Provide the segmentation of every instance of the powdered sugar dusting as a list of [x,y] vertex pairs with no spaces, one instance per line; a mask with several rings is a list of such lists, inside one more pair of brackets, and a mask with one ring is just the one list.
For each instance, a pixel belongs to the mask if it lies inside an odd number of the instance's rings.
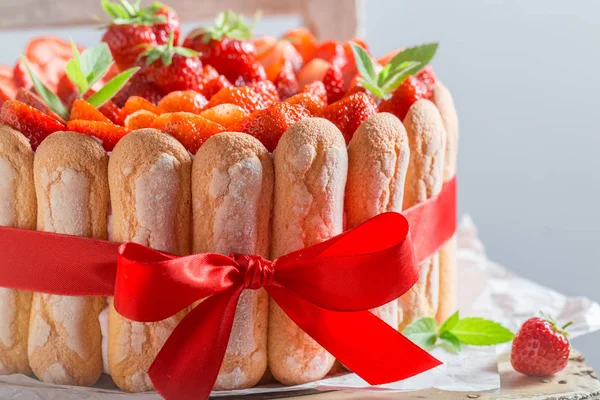
[[14,341],[12,327],[14,321],[16,317],[16,312],[15,291],[12,289],[4,288],[0,288],[0,341],[5,347],[10,348],[14,345]]
[[213,196],[217,195],[223,201],[216,207],[214,221],[214,249],[217,253],[226,254],[233,252],[253,255],[256,251],[255,247],[257,236],[257,224],[258,204],[262,182],[262,165],[258,157],[250,157],[230,166],[226,174],[213,168],[211,181],[209,185],[209,195]]
[[259,346],[254,339],[254,323],[258,310],[256,306],[259,291],[253,290],[245,290],[241,295],[237,305],[236,312],[230,338],[226,352],[227,355],[245,356],[257,351]]
[[110,374],[109,370],[108,357],[108,318],[109,308],[110,307],[106,306],[99,315],[99,323],[101,331],[102,339],[101,347],[103,363],[103,373]]
[[179,179],[177,169],[180,162],[174,157],[167,154],[161,154],[157,161],[145,172],[138,177],[135,185],[136,215],[139,226],[132,240],[155,249],[168,252],[176,252],[175,225],[177,198]]
[[50,173],[45,168],[42,172],[41,179],[42,186],[48,191],[46,196],[38,196],[38,200],[43,208],[45,216],[44,225],[45,231],[81,236],[85,236],[88,234],[89,218],[89,209],[88,211],[90,181],[88,177],[84,172],[80,172],[70,168],[60,168]]
[[50,382],[52,383],[65,385],[72,384],[73,379],[63,365],[59,363],[54,363],[45,370],[41,372],[40,379],[45,382]]
[[134,391],[145,391],[149,388],[152,388],[153,386],[147,373],[143,371],[139,370],[138,371],[125,378],[125,382],[129,390]]
[[220,372],[216,381],[215,385],[221,387],[242,387],[247,382],[247,378],[246,374],[242,371],[240,367],[234,367],[231,371],[227,372]]
[[0,157],[0,226],[14,226],[16,219],[15,199],[14,195],[15,187],[14,187],[17,176],[17,172],[10,162],[7,157]]
[[85,331],[87,323],[87,311],[89,299],[85,297],[63,296],[51,295],[48,300],[51,307],[51,316],[54,320],[63,327],[61,334],[67,347],[76,352],[82,359],[87,360],[90,356],[90,348]]
[[50,325],[40,315],[36,315],[31,324],[29,332],[28,349],[28,353],[30,354],[38,348],[44,346],[47,342],[49,338],[50,332]]

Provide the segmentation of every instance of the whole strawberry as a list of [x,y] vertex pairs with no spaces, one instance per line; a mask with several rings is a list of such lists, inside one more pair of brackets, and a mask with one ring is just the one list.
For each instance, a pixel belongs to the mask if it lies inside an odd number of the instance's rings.
[[165,94],[175,91],[193,90],[198,88],[201,80],[203,70],[201,62],[196,51],[187,48],[174,46],[174,36],[171,32],[169,42],[165,45],[157,45],[149,48],[140,55],[140,60],[145,63],[145,69],[141,71],[148,81],[153,83]]
[[511,352],[511,363],[514,369],[521,373],[532,376],[549,376],[561,371],[567,366],[570,352],[570,344],[564,329],[571,324],[567,324],[559,329],[554,321],[536,317],[528,320],[524,323],[514,339]]
[[322,113],[322,117],[334,123],[341,131],[347,143],[351,140],[356,130],[366,119],[377,112],[376,106],[372,98],[367,93],[359,92],[347,97],[327,106]]
[[179,20],[172,10],[157,2],[146,8],[139,8],[139,1],[132,5],[125,0],[121,0],[117,3],[113,3],[108,0],[102,0],[102,5],[107,14],[111,17],[112,21],[101,39],[108,44],[117,65],[122,70],[132,67],[143,50],[143,45],[165,44],[171,32],[176,39],[180,36]]
[[183,45],[200,52],[201,61],[205,64],[210,65],[231,82],[247,83],[265,79],[266,73],[256,58],[256,46],[250,41],[253,27],[245,23],[243,17],[227,10],[216,17],[214,27],[196,29],[187,36]]

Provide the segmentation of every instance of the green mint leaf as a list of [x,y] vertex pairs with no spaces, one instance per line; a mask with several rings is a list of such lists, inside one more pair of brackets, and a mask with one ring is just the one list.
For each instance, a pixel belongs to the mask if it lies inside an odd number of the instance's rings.
[[397,68],[391,67],[385,82],[380,85],[382,89],[385,93],[390,93],[403,83],[402,82],[409,76],[412,75],[414,70],[415,66],[418,66],[418,62],[407,61],[397,66]]
[[107,44],[103,42],[91,48],[84,50],[81,56],[81,69],[87,81],[89,87],[90,87],[104,76],[107,72],[112,62],[112,56],[109,48]]
[[83,95],[89,88],[88,83],[86,78],[79,67],[74,59],[68,61],[65,67],[66,74],[71,82],[77,86],[78,91],[79,95]]
[[140,68],[139,67],[135,67],[127,70],[123,72],[116,76],[107,83],[97,92],[90,97],[87,101],[93,106],[97,108],[101,107],[103,105],[115,95]]
[[76,64],[80,69],[81,67],[81,65],[80,54],[77,46],[73,40],[71,40],[71,46],[73,54],[73,59]]
[[67,110],[57,95],[50,91],[38,77],[33,73],[28,64],[24,56],[20,56],[32,80],[34,86],[36,90],[39,95],[44,101],[48,107],[57,114],[66,119],[68,118],[68,112]]
[[459,313],[457,310],[453,315],[448,318],[439,328],[440,336],[452,329],[458,322],[459,320]]
[[397,66],[407,61],[413,61],[418,63],[409,73],[409,75],[414,75],[431,61],[438,47],[438,43],[429,43],[406,49],[400,52],[390,60],[391,70],[396,70]]
[[428,317],[424,317],[412,323],[404,329],[403,334],[416,344],[426,350],[431,348],[435,345],[438,336],[437,325],[435,319]]
[[508,342],[512,340],[514,335],[511,331],[496,322],[477,317],[469,317],[460,320],[448,331],[455,336],[464,344],[480,346],[485,346],[498,344]]
[[175,47],[173,50],[174,53],[185,57],[193,57],[198,55],[200,53],[196,51],[188,48],[180,47]]
[[126,0],[119,0],[120,3],[123,8],[129,15],[133,17],[134,16],[137,14],[137,10]]
[[377,82],[377,75],[374,68],[374,62],[366,51],[360,46],[353,42],[350,42],[351,47],[356,61],[356,65],[359,72],[363,79],[368,82],[373,83]]
[[446,331],[440,335],[440,339],[442,347],[448,351],[452,353],[456,354],[462,351],[462,346],[460,340],[456,336],[451,333]]
[[379,85],[386,81],[389,75],[391,69],[391,65],[389,63],[383,67],[378,76],[377,82],[378,84]]
[[390,98],[388,97],[390,96],[383,92],[383,90],[378,86],[367,81],[363,79],[359,79],[358,84],[366,89],[372,94],[380,98],[385,99]]

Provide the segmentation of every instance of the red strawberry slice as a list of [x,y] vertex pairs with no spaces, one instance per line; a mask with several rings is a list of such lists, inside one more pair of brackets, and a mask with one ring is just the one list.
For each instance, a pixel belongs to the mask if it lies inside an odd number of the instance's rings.
[[0,105],[7,100],[14,99],[17,91],[17,86],[13,79],[13,72],[11,67],[5,66],[0,66]]
[[4,103],[0,109],[0,122],[5,124],[21,132],[24,136],[28,138],[33,150],[37,149],[38,145],[50,134],[57,131],[65,130],[65,125],[36,109],[19,101],[13,100],[4,101]]

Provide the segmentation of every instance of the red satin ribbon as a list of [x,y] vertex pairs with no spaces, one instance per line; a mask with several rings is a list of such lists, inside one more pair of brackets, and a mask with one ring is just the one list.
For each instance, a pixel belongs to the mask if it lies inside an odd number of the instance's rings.
[[[238,299],[243,290],[264,287],[292,320],[343,363],[371,384],[380,384],[403,379],[437,366],[438,361],[366,310],[385,304],[406,292],[418,279],[417,265],[432,255],[453,235],[456,227],[456,180],[445,183],[440,195],[400,214],[388,213],[376,217],[354,229],[320,244],[289,254],[271,262],[256,256],[206,254],[178,257],[158,252],[133,243],[121,245],[92,239],[5,228],[0,228],[0,286],[32,291],[66,295],[115,295],[116,308],[123,316],[140,321],[157,321],[174,314],[199,299],[209,297],[193,310],[180,322],[159,353],[149,372],[157,391],[167,399],[195,399],[208,397],[218,373],[229,338]],[[118,271],[115,270],[118,248]]]

